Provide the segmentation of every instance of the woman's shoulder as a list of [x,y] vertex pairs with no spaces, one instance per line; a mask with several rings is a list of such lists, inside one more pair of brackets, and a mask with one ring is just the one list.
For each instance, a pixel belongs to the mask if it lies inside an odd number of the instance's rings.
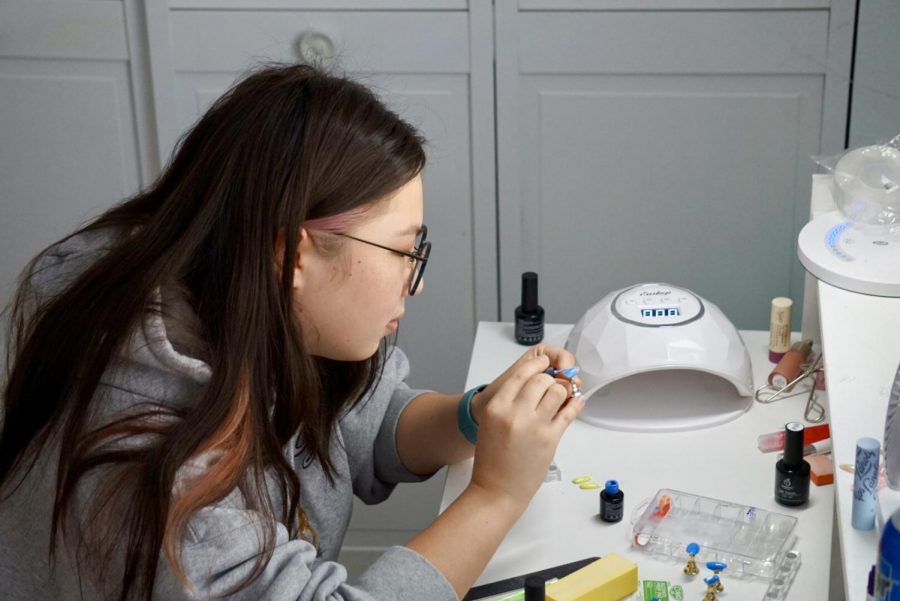
[[111,250],[121,238],[122,233],[120,229],[104,228],[92,230],[84,230],[69,236],[47,248],[38,255],[30,265],[25,276],[27,285],[40,297],[58,293],[100,258]]

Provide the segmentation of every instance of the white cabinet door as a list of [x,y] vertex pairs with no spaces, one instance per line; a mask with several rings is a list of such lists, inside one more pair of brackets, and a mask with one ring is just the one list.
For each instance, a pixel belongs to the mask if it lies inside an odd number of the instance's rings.
[[[517,9],[512,0],[498,1],[497,40],[498,163],[502,317],[509,320],[519,300],[521,271],[536,270],[541,275],[540,299],[550,322],[572,323],[608,292],[631,284],[657,281],[687,287],[718,305],[738,328],[767,328],[770,298],[778,296],[802,297],[803,269],[796,258],[795,239],[807,216],[812,156],[820,151],[829,31],[829,9],[713,11],[591,10],[568,12]],[[546,9],[547,2],[530,1],[526,5]]]
[[135,122],[131,99],[131,82],[124,5],[118,2],[64,3],[9,2],[0,4],[0,189],[0,300],[4,305],[11,297],[15,280],[27,261],[38,251],[119,200],[138,191],[140,175]]

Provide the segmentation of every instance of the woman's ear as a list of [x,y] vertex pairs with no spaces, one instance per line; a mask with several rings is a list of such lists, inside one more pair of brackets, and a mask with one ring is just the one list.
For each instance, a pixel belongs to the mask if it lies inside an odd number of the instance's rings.
[[305,279],[309,276],[309,269],[317,254],[318,250],[311,235],[306,228],[301,228],[297,248],[294,254],[292,267],[294,270],[293,284],[295,289],[302,288]]
[[[303,275],[303,269],[308,266],[306,259],[310,257],[316,250],[311,237],[305,228],[301,228],[300,235],[297,248],[293,255],[289,268],[294,269],[293,279],[294,287],[297,288]],[[282,274],[283,265],[285,258],[285,246],[286,242],[284,232],[282,231],[277,234],[274,252],[275,265],[279,276]]]

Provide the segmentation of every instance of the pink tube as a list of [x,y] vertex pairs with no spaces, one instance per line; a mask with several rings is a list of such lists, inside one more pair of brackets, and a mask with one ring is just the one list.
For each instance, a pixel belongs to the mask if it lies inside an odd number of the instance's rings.
[[[760,451],[766,453],[784,450],[784,432],[780,431],[759,435],[758,440],[758,447]],[[805,428],[803,442],[805,446],[825,439],[830,438],[830,429],[828,424],[822,424]]]

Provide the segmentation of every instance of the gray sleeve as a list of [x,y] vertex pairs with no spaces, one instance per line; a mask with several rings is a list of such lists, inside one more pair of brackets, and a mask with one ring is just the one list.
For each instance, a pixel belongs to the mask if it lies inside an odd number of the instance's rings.
[[419,476],[409,471],[402,463],[396,447],[396,430],[400,415],[412,399],[427,391],[411,389],[404,381],[409,373],[409,362],[401,349],[392,347],[386,360],[381,380],[372,392],[341,420],[340,427],[349,461],[354,492],[360,499],[369,504],[381,502],[388,497],[397,483],[423,481],[432,475]]
[[74,236],[43,251],[34,261],[29,272],[23,275],[30,287],[29,291],[32,296],[31,302],[43,302],[62,291],[91,266],[106,254],[114,246],[115,237],[111,231],[93,231]]
[[[316,549],[307,541],[289,538],[283,524],[277,524],[274,554],[259,575],[245,588],[225,598],[235,601],[253,600],[272,601],[422,601],[457,601],[457,596],[447,580],[429,561],[411,549],[399,546],[390,548],[369,567],[355,583],[348,583],[346,570],[341,564],[316,558]],[[259,551],[260,533],[254,521],[257,514],[240,509],[216,506],[203,509],[192,518],[189,537],[182,549],[182,562],[193,589],[184,587],[166,567],[157,578],[157,588],[154,598],[161,600],[204,599],[219,597],[252,573]]]

